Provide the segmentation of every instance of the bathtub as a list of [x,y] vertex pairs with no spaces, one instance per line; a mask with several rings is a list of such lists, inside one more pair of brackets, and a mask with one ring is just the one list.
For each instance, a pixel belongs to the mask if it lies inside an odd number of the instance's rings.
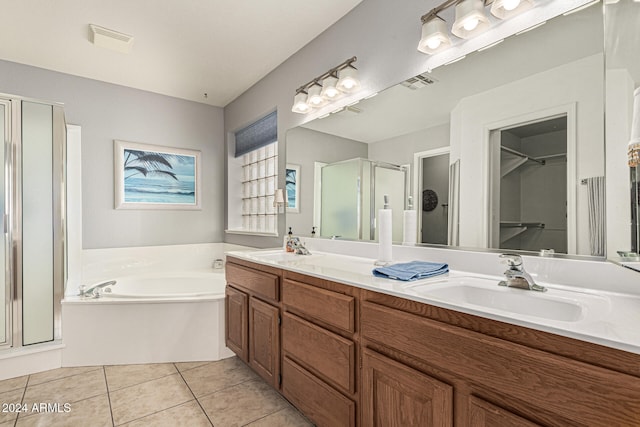
[[216,299],[224,298],[225,288],[225,281],[222,273],[172,273],[164,275],[146,275],[116,278],[115,285],[108,286],[109,291],[102,294],[101,299],[110,298],[151,299],[169,299],[212,298]]
[[210,270],[207,272],[173,272],[116,277],[93,282],[101,283],[107,280],[115,280],[116,284],[98,298],[85,298],[74,295],[66,297],[62,302],[63,338],[62,366],[81,366],[217,360],[234,355],[224,344],[225,305],[224,300],[225,277],[222,270]]

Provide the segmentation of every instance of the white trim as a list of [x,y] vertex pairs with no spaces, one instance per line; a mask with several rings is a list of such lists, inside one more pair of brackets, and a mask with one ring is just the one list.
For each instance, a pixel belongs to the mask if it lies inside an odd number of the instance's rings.
[[316,228],[316,236],[320,236],[321,226],[321,214],[322,210],[321,206],[322,200],[322,168],[329,163],[314,161],[314,191],[313,218],[313,224]]
[[492,178],[491,173],[491,152],[492,148],[490,138],[493,131],[507,129],[557,117],[566,116],[567,120],[567,244],[567,254],[576,254],[577,248],[577,187],[579,183],[577,177],[577,127],[577,106],[575,102],[560,105],[504,119],[485,125],[483,133],[482,147],[484,155],[482,169],[482,175],[484,179],[482,196],[484,209],[482,213],[483,217],[483,233],[485,247],[490,247],[492,226],[491,221]]
[[414,208],[418,211],[417,218],[417,228],[416,232],[417,234],[416,238],[418,243],[422,243],[422,226],[421,203],[420,190],[423,180],[421,163],[424,158],[433,157],[440,155],[449,154],[451,150],[450,146],[442,147],[414,153],[413,168],[413,196]]

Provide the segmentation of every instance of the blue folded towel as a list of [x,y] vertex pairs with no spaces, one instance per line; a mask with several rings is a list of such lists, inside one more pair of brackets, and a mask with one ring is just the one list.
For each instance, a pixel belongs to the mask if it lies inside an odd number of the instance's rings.
[[373,274],[378,277],[390,278],[393,279],[406,281],[410,281],[422,279],[446,273],[449,271],[448,264],[442,263],[437,263],[421,261],[413,261],[406,263],[401,263],[373,269]]

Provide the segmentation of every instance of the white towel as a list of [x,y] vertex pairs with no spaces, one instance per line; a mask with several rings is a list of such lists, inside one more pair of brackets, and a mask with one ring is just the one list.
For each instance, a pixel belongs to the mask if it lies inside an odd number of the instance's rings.
[[589,236],[591,255],[596,256],[605,256],[605,180],[604,176],[586,178],[587,183],[588,201]]

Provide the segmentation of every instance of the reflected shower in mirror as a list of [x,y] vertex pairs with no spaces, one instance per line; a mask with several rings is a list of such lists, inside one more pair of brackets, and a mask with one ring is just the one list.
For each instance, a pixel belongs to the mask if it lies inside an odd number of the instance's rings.
[[[287,162],[303,165],[300,213],[287,214],[287,224],[300,234],[309,234],[314,226],[324,236],[322,211],[314,194],[336,190],[328,183],[321,182],[321,166],[358,157],[410,168],[410,191],[418,211],[417,242],[471,248],[537,251],[550,248],[557,253],[601,256],[605,250],[593,249],[594,230],[604,227],[605,214],[589,217],[589,204],[604,206],[604,200],[590,201],[588,189],[581,180],[604,176],[604,68],[602,7],[595,6],[564,16],[559,16],[532,30],[509,37],[494,47],[471,54],[462,60],[416,76],[341,111],[290,130],[287,135]],[[409,203],[405,198],[401,207],[394,209],[393,217],[401,219]]]

